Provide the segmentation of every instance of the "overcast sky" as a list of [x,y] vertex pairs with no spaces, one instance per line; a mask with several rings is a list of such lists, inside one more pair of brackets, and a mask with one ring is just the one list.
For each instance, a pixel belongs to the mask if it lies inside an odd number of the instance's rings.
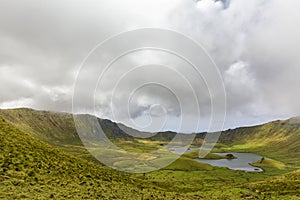
[[[213,101],[223,101],[223,86],[226,94],[226,116],[224,129],[232,127],[257,124],[276,119],[282,119],[300,114],[299,76],[300,72],[300,1],[292,0],[252,0],[248,1],[238,0],[118,0],[53,0],[49,1],[31,0],[0,0],[0,108],[29,107],[37,109],[72,112],[72,98],[75,84],[76,88],[76,112],[87,112],[94,113],[101,117],[123,122],[136,128],[151,130],[163,129],[189,132],[196,131],[193,123],[200,119],[201,123],[197,131],[208,130],[209,122],[213,113],[222,117],[225,110],[217,105],[212,108]],[[191,59],[202,59],[201,70],[205,71],[203,77],[197,76],[193,68],[180,57],[166,51],[149,49],[129,53],[119,59],[101,76],[107,62],[136,47],[146,47],[151,46],[168,49]],[[109,40],[88,58],[89,52],[103,41],[119,33],[146,27],[174,30],[169,33],[155,31],[135,32]],[[180,34],[192,39],[203,47],[202,51],[192,47],[191,39],[180,38]],[[220,76],[215,75],[214,61]],[[214,62],[210,62],[208,54]]]

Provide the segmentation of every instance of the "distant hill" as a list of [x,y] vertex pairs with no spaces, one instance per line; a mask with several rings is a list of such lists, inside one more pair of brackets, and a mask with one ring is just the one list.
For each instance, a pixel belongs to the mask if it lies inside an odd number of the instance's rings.
[[[0,115],[8,122],[22,131],[32,136],[53,146],[55,146],[79,156],[86,158],[90,160],[94,159],[87,151],[83,145],[75,127],[73,115],[68,113],[62,113],[46,111],[41,111],[25,108],[19,108],[17,109],[0,109]],[[150,136],[154,134],[152,133],[141,132],[128,127],[122,124],[118,124],[107,119],[99,119],[98,120],[101,127],[107,136],[109,138],[113,141],[122,141],[126,140],[131,141],[134,139],[132,136],[125,133],[124,130],[127,132],[133,132],[138,135],[139,134],[147,134]],[[170,141],[177,133],[171,132],[163,132],[149,138],[149,140]]]
[[[0,115],[13,125],[37,138],[52,144],[55,145],[67,144],[80,145],[82,144],[75,127],[73,115],[68,113],[62,113],[46,111],[39,111],[31,109],[25,108],[20,108],[16,109],[0,109]],[[124,130],[127,132],[135,132],[138,134],[146,134],[152,136],[154,133],[141,132],[137,130],[133,129],[122,124],[113,122],[107,119],[99,119],[98,120],[102,128],[110,139],[131,140],[134,138],[132,136],[125,133]],[[173,132],[165,132],[159,133],[149,139],[156,140],[170,140],[177,134]]]
[[[223,131],[219,139],[217,147],[225,150],[229,147],[232,150],[240,151],[239,150],[255,152],[278,159],[282,160],[288,163],[300,165],[300,159],[296,159],[300,156],[300,117],[287,120],[275,121],[261,125],[249,127],[244,127]],[[60,113],[44,111],[40,111],[24,108],[14,109],[0,110],[0,115],[7,121],[19,129],[43,141],[78,155],[87,156],[86,150],[82,148],[82,144],[74,125],[73,115],[66,113]],[[110,139],[115,140],[133,140],[133,137],[125,133],[124,130],[138,134],[143,134],[154,135],[151,133],[140,132],[122,124],[118,124],[107,119],[98,119],[102,128]],[[159,133],[149,138],[149,140],[167,142],[171,140],[175,137],[176,133],[170,131]],[[206,134],[215,134],[213,133],[197,133],[194,142],[195,145],[201,145]]]
[[288,120],[279,120],[271,122],[261,125],[250,127],[245,127],[224,131],[221,135],[219,139],[220,147],[224,144],[232,150],[239,151],[247,151],[247,150],[271,157],[271,158],[278,159],[285,162],[285,163],[300,166],[300,118],[296,117]]

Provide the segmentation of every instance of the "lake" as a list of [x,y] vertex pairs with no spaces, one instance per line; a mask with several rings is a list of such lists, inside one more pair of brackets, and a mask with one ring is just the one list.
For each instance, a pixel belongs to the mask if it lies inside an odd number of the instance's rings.
[[231,152],[227,153],[214,153],[220,155],[232,154],[236,157],[238,158],[234,159],[221,159],[217,160],[207,159],[195,159],[200,162],[209,164],[213,166],[222,167],[226,167],[233,170],[240,170],[248,172],[260,172],[264,171],[260,168],[252,166],[248,163],[253,163],[258,161],[263,157],[261,156],[256,154],[250,153],[240,153]]
[[[248,163],[253,163],[258,161],[263,157],[261,156],[256,154],[250,153],[244,153],[228,152],[226,153],[216,153],[214,154],[223,155],[232,154],[236,157],[238,158],[234,159],[217,159],[219,160],[211,159],[195,159],[195,160],[200,162],[209,164],[213,166],[222,167],[226,167],[232,170],[239,170],[249,172],[260,172],[264,171],[260,168],[252,166]],[[191,148],[187,150],[184,148],[176,148],[171,151],[177,154],[182,154],[185,152],[189,152],[197,149],[199,148]]]

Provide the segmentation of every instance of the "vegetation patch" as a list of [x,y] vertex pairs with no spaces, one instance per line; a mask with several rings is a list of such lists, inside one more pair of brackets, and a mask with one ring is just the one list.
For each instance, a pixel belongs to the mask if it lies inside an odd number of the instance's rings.
[[201,170],[203,171],[212,170],[213,168],[211,165],[203,163],[198,162],[192,159],[188,158],[181,157],[172,163],[168,166],[163,169],[171,170],[188,171],[197,171]]
[[[102,160],[118,167],[132,167],[131,162],[126,154],[111,160],[115,152],[110,149],[86,149],[81,143],[74,126],[72,115],[68,114],[39,111],[27,109],[15,109],[13,110],[0,110],[0,114],[4,119],[0,118],[0,199],[142,199],[290,199],[300,199],[300,171],[294,171],[300,168],[300,132],[299,119],[273,122],[260,126],[241,128],[226,131],[220,136],[220,141],[212,152],[250,152],[265,156],[263,161],[259,160],[252,165],[266,169],[261,173],[253,173],[231,170],[220,167],[215,167],[192,160],[198,157],[199,152],[188,152],[171,164],[160,170],[145,174],[128,174],[115,171],[103,165],[88,152],[90,151]],[[174,134],[170,132],[159,134],[159,140],[148,140],[127,138],[114,128],[114,123],[106,121],[105,129],[111,137],[122,138],[113,141],[120,147],[132,152],[145,153],[160,149]],[[170,154],[166,156],[153,154],[153,156],[139,156],[135,159],[147,162],[146,169],[153,169],[171,162],[179,156]],[[225,159],[229,157],[210,153],[205,158],[210,159]],[[194,145],[202,144],[202,135],[198,134]]]
[[288,167],[283,163],[279,161],[278,161],[268,158],[263,157],[262,159],[256,162],[251,164],[253,166],[262,168],[266,169],[267,168],[271,168],[284,169]]
[[58,199],[174,199],[175,197],[181,199],[187,199],[186,195],[165,191],[156,186],[151,182],[146,182],[123,173],[118,172],[106,167],[101,166],[74,156],[59,149],[55,148],[28,135],[13,127],[0,116],[0,199],[47,199],[51,198]]
[[[220,159],[233,159],[237,158],[235,156],[231,154],[223,155],[219,155],[215,153],[209,153],[202,159],[217,159],[215,160]],[[199,149],[185,153],[181,156],[193,159],[199,158],[199,152],[200,150]]]

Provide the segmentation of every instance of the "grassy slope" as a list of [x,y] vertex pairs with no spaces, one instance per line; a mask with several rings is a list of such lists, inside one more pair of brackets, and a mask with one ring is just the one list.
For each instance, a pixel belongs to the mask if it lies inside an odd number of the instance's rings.
[[[279,167],[284,162],[296,169],[299,164],[299,153],[300,145],[298,120],[294,120],[288,121],[280,121],[274,122],[260,126],[230,130],[222,134],[221,141],[224,143],[218,146],[225,151],[244,151],[255,152],[273,159],[273,162],[266,161],[262,167],[267,170],[263,173],[250,173],[228,170],[224,168],[210,168],[205,165],[195,165],[191,166],[184,164],[192,160],[183,158],[163,170],[147,174],[146,177],[147,182],[154,183],[167,191],[183,193],[188,193],[188,195],[197,195],[192,197],[204,197],[210,199],[239,199],[248,196],[253,197],[264,197],[267,193],[262,193],[255,188],[262,184],[268,185],[271,182],[263,182],[263,179],[284,173],[293,170]],[[77,142],[71,124],[73,120],[71,115],[36,111],[25,109],[17,109],[15,110],[0,110],[0,114],[8,121],[33,136],[70,152],[76,155],[87,155],[81,144]],[[281,198],[293,198],[295,194],[286,192],[288,193]],[[271,197],[277,198],[278,193],[270,193]],[[292,184],[298,187],[300,182],[294,181]],[[253,182],[249,191],[247,184]],[[144,146],[138,143],[134,146]],[[57,185],[51,189],[57,190]],[[155,148],[155,144],[151,143],[154,146],[149,148]],[[296,172],[295,176],[300,175]],[[283,179],[282,186],[285,181]],[[141,178],[137,175],[136,177]]]
[[[213,159],[217,160],[220,159],[227,159],[228,157],[226,155],[224,156],[213,153],[209,153],[202,159]],[[194,159],[199,158],[199,151],[201,150],[196,150],[188,152],[187,152],[182,155],[184,157]],[[237,158],[233,156],[233,158],[231,159]]]
[[[259,126],[240,128],[223,132],[220,138],[221,143],[220,148],[225,151],[246,151],[258,153],[279,161],[284,162],[293,166],[300,166],[300,150],[300,119],[295,118],[290,120],[272,122]],[[71,114],[47,112],[43,111],[37,111],[29,109],[14,109],[10,110],[0,110],[0,115],[4,117],[6,121],[11,123],[16,127],[25,132],[37,138],[50,144],[61,148],[79,156],[88,156],[88,152],[83,148],[74,126],[73,118]],[[137,140],[132,141],[128,141],[129,145],[121,141],[116,142],[116,144],[125,149],[142,152],[147,151],[152,151],[159,148],[159,143],[153,142],[146,144]],[[105,127],[109,129],[113,124],[107,122]],[[118,135],[120,133],[113,133]]]
[[300,170],[289,173],[280,176],[269,178],[266,180],[249,184],[249,187],[254,191],[269,199],[275,199],[279,197],[281,198],[279,199],[300,199]]
[[223,133],[220,139],[222,143],[219,148],[225,151],[231,151],[254,152],[285,163],[288,165],[295,167],[300,167],[300,119],[298,118],[288,120],[284,121],[277,121],[258,126],[245,128],[240,128],[232,130],[226,131]]
[[99,163],[87,150],[83,145],[77,133],[74,123],[73,116],[67,113],[60,113],[44,111],[39,111],[31,109],[23,108],[18,109],[8,109],[0,110],[0,114],[4,119],[15,127],[24,132],[36,138],[53,146],[57,147],[74,155]]
[[[68,113],[60,113],[44,111],[39,111],[31,109],[23,108],[17,109],[7,109],[0,110],[0,115],[7,121],[19,129],[29,134],[34,137],[52,145],[60,148],[73,154],[90,159],[92,159],[92,157],[84,147],[76,130],[74,122],[73,115]],[[145,143],[128,136],[118,128],[116,124],[108,120],[99,119],[102,129],[106,132],[107,136],[111,138],[116,145],[129,151],[146,152],[156,150],[160,148],[160,143],[156,143],[152,141],[145,145]]]
[[[68,198],[73,199],[81,198],[96,199],[94,198],[109,199],[115,198],[122,199],[141,199],[142,197],[166,198],[172,198],[176,196],[181,197],[175,193],[167,193],[151,184],[128,176],[128,175],[117,172],[105,167],[103,167],[73,156],[36,139],[28,135],[13,127],[0,116],[0,194],[0,198],[11,199],[21,198],[36,199],[46,199],[50,198],[61,199]],[[142,184],[144,189],[140,188]]]
[[254,166],[266,169],[269,168],[271,168],[284,169],[288,167],[283,163],[269,158],[264,158],[264,160],[260,160],[254,163],[252,163],[252,166]]
[[168,170],[185,171],[197,171],[204,170],[202,171],[212,170],[213,168],[213,167],[207,164],[198,162],[190,159],[188,158],[181,157],[171,164],[168,166],[164,168]]
[[59,145],[63,144],[72,145],[82,145],[75,128],[73,118],[71,114],[63,113],[59,113],[43,111],[38,111],[30,109],[22,108],[23,109],[18,109],[0,110],[0,114],[4,119],[12,124],[19,129],[35,137],[52,145]]
[[[86,149],[82,144],[75,128],[73,117],[71,114],[65,113],[59,113],[43,111],[37,111],[32,109],[23,108],[17,109],[0,110],[0,114],[3,118],[14,126],[30,135],[51,145],[59,148],[72,154],[96,163],[101,165]],[[127,151],[132,151],[140,153],[156,150],[160,147],[161,142],[137,140],[115,140],[114,143]],[[181,159],[180,159],[174,164],[168,167],[173,168],[175,167],[181,170],[197,169],[202,170],[207,168],[207,164],[201,164],[192,160],[184,159],[187,164],[185,168],[182,164],[179,168],[179,163],[183,163]],[[115,127],[116,125],[107,120],[102,120],[103,129],[110,135],[118,136],[121,138],[119,130]]]

